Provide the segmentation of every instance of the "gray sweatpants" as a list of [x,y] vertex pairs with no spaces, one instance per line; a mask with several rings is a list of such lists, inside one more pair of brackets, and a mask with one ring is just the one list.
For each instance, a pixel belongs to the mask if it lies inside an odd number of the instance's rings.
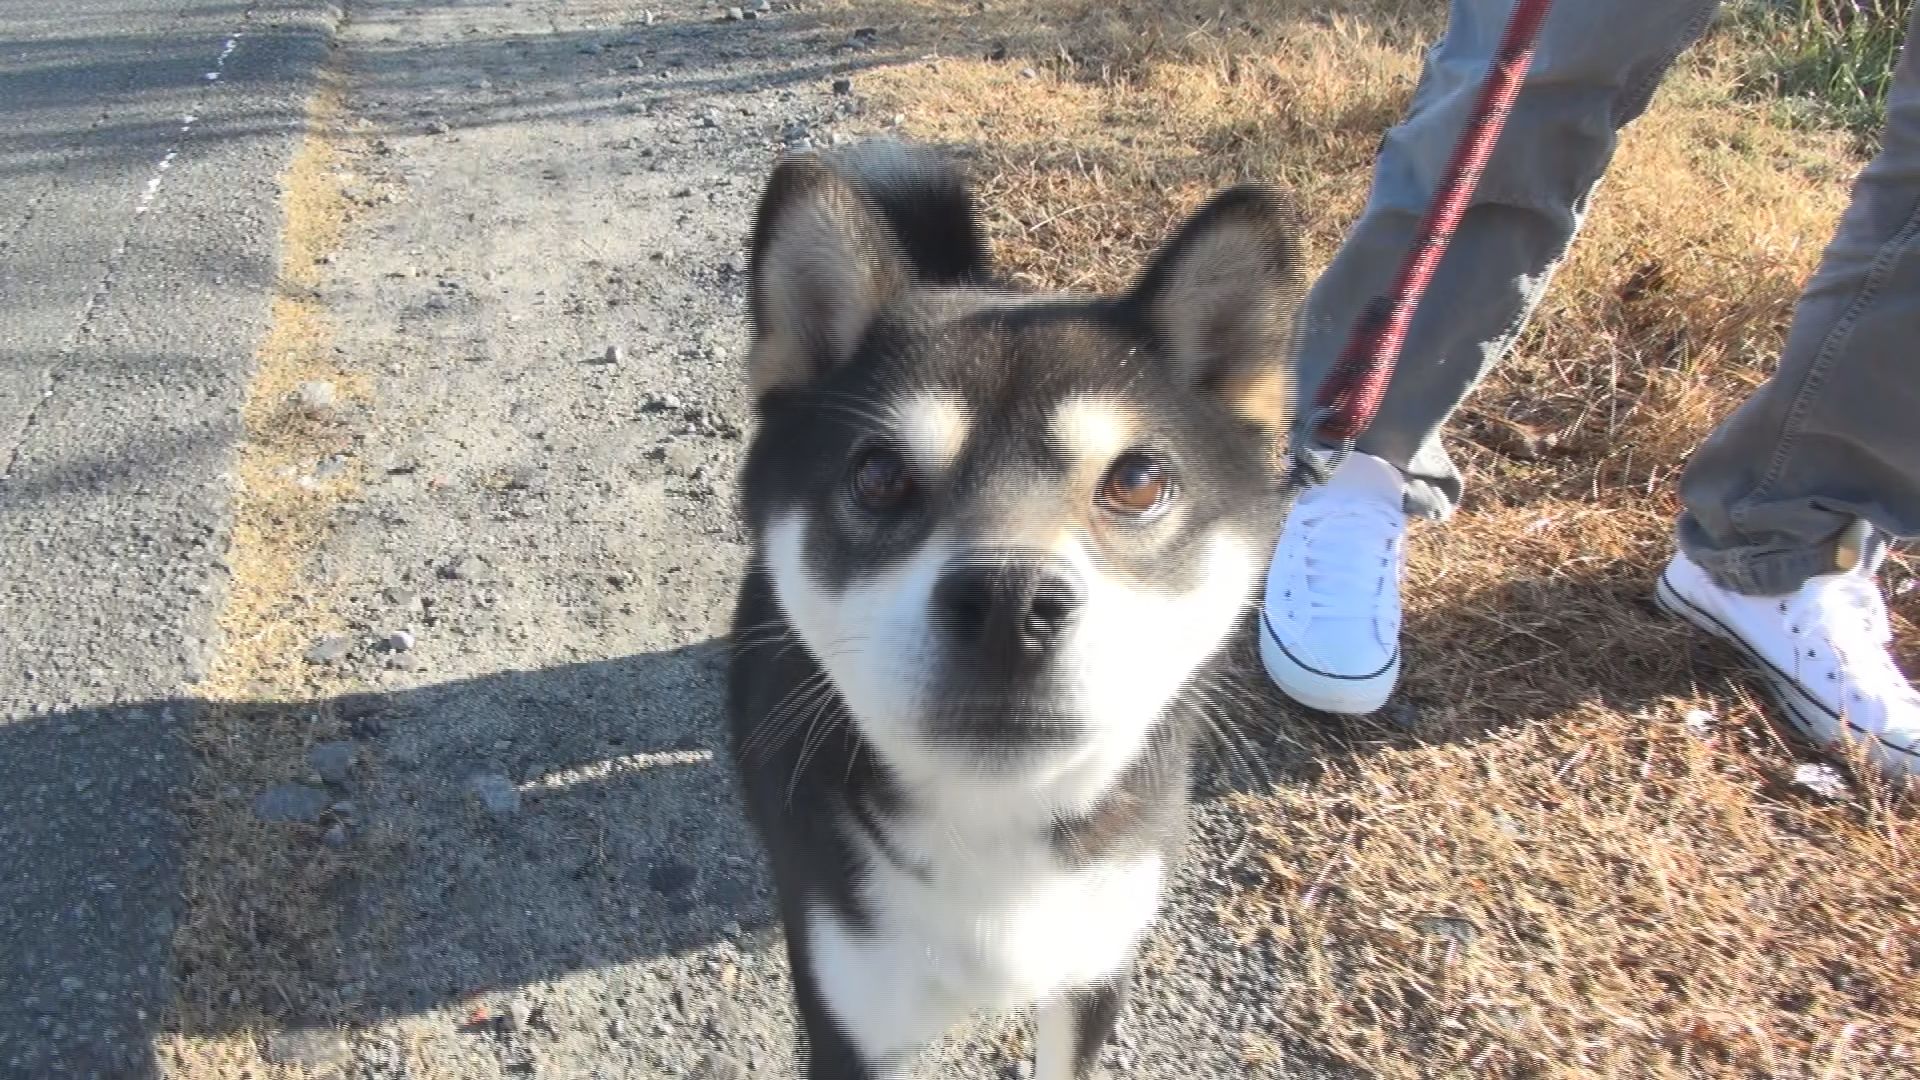
[[[1880,537],[1920,535],[1920,57],[1915,51],[1918,5],[1892,87],[1883,148],[1856,180],[1852,201],[1800,301],[1776,372],[1698,448],[1681,479],[1680,545],[1725,587],[1749,594],[1791,593],[1809,577],[1845,565],[1842,539],[1862,520]],[[1512,345],[1569,247],[1615,149],[1619,130],[1640,115],[1676,57],[1704,32],[1718,4],[1711,0],[1556,0],[1528,76],[1475,196],[1410,328],[1406,348],[1377,418],[1358,447],[1404,469],[1409,513],[1444,518],[1461,497],[1462,479],[1441,444],[1440,430],[1463,398]],[[1385,290],[1451,154],[1512,8],[1512,0],[1451,0],[1448,31],[1428,53],[1409,113],[1381,144],[1368,206],[1308,299],[1299,386],[1309,396],[1336,358],[1366,300]]]

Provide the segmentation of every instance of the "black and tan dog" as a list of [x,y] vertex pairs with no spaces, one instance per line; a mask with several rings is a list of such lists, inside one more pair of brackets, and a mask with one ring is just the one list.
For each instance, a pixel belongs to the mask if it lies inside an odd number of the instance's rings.
[[1272,190],[1246,186],[1219,193],[1177,231],[1131,290],[1114,298],[1025,294],[995,280],[968,183],[951,160],[928,149],[878,142],[835,155],[793,155],[777,165],[760,205],[751,245],[752,382],[759,420],[741,482],[753,553],[736,614],[730,701],[734,756],[779,888],[808,1078],[834,1080],[901,1075],[920,1049],[975,1011],[1035,1008],[1037,1080],[1085,1078],[1114,1027],[1137,946],[1155,917],[1186,821],[1189,699],[1248,606],[1277,527],[1270,451],[1288,413],[1294,318],[1302,290],[1302,251],[1291,203]]

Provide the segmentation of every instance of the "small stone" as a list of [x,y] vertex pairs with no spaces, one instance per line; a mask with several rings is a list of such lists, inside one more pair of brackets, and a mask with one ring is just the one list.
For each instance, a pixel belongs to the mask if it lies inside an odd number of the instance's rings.
[[757,0],[753,10],[759,13],[770,13],[773,9],[771,0]]
[[255,818],[268,823],[316,823],[332,801],[326,791],[300,784],[283,783],[267,788],[255,797],[252,808]]
[[1714,718],[1713,714],[1703,709],[1695,709],[1688,710],[1683,719],[1683,724],[1689,733],[1696,736],[1705,736],[1710,734]]
[[345,848],[350,842],[350,836],[344,823],[335,822],[326,829],[321,838],[323,843],[329,848],[338,849]]
[[1403,731],[1415,731],[1420,728],[1421,714],[1417,706],[1405,700],[1397,700],[1389,703],[1377,715],[1382,719]]
[[311,1070],[331,1068],[345,1063],[350,1056],[350,1049],[345,1039],[331,1031],[315,1028],[305,1028],[276,1032],[265,1040],[264,1053],[268,1061],[274,1064],[296,1066]]
[[832,92],[837,95],[850,95],[853,91],[853,86],[851,78],[847,77],[842,77],[834,80],[832,84]]
[[469,84],[470,89],[481,91],[491,90],[494,87],[490,80],[482,78],[471,81]]
[[518,812],[521,804],[520,794],[510,779],[497,773],[486,773],[473,776],[467,783],[486,811],[496,815],[508,815]]
[[1848,797],[1848,788],[1842,775],[1830,765],[1819,763],[1804,763],[1796,767],[1793,778],[1795,783],[1820,797],[1833,800],[1839,800]]
[[717,114],[710,112],[703,116],[701,123],[701,127],[710,129],[717,128],[720,126]]
[[60,981],[61,989],[67,993],[77,993],[84,988],[84,982],[76,976],[63,976]]
[[315,380],[301,383],[293,393],[293,404],[300,413],[312,418],[322,418],[332,413],[337,397],[335,385],[327,381]]
[[345,658],[351,649],[351,639],[344,635],[333,634],[324,636],[303,655],[308,663],[319,665],[334,664]]
[[649,887],[660,894],[671,896],[690,889],[698,879],[698,871],[695,867],[676,860],[667,860],[655,864],[649,869],[648,880]]
[[442,121],[433,121],[427,125],[426,130],[429,134],[438,135],[447,134],[450,130],[449,125]]
[[742,21],[744,17],[744,13],[742,9],[738,7],[731,7],[725,10],[724,20],[732,22]]
[[689,1075],[689,1080],[748,1080],[750,1074],[744,1065],[734,1059],[709,1050],[702,1058]]
[[1437,936],[1446,940],[1454,947],[1465,948],[1473,944],[1480,932],[1478,927],[1469,920],[1445,916],[1430,916],[1417,919],[1414,925],[1423,932]]
[[1034,68],[1026,67],[1021,70],[1020,75],[1021,78],[1031,80],[1038,78],[1038,73]]
[[653,26],[657,17],[653,11],[649,10],[642,13],[639,18],[640,24],[644,26]]
[[394,631],[387,636],[386,644],[390,651],[397,653],[403,653],[411,651],[416,645],[415,636],[410,630],[400,629]]
[[533,1014],[533,1010],[529,1003],[522,999],[517,998],[509,1003],[502,1017],[504,1029],[511,1031],[523,1029],[527,1026]]
[[461,554],[451,559],[440,567],[438,572],[441,577],[449,580],[464,581],[471,580],[480,570],[483,564],[478,558],[469,554]]
[[617,344],[609,344],[603,354],[603,362],[607,364],[618,364],[624,362],[626,356],[624,348]]
[[308,766],[324,781],[330,783],[344,783],[349,777],[354,760],[355,748],[351,742],[333,741],[316,745],[308,751]]
[[597,43],[590,42],[580,46],[578,50],[581,54],[588,55],[597,55],[604,51],[604,47]]

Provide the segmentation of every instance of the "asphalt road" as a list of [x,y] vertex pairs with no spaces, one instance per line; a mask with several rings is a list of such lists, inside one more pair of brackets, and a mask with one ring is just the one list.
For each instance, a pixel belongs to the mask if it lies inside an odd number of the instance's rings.
[[280,231],[277,180],[297,141],[306,95],[332,36],[336,13],[316,0],[12,0],[0,4],[0,1003],[0,1077],[138,1077],[152,1074],[151,1033],[165,1005],[168,942],[176,909],[179,839],[169,808],[188,775],[180,733],[212,648],[210,631],[222,597],[231,464],[249,366],[266,321]]

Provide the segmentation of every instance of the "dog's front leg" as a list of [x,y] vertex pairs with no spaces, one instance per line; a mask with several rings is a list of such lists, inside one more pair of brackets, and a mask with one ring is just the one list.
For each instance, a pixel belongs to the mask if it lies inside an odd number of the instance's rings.
[[789,954],[799,1032],[797,1052],[801,1076],[808,1080],[883,1080],[884,1075],[868,1065],[841,1024],[826,1004],[804,949],[790,945]]
[[870,951],[853,942],[835,920],[817,913],[797,921],[788,932],[789,959],[801,1032],[801,1075],[807,1080],[903,1080],[914,1057],[959,1017],[928,995],[923,981],[914,978],[885,950]]
[[1069,992],[1060,999],[1040,1006],[1035,1015],[1035,1080],[1090,1080],[1101,1053],[1114,1032],[1125,1001],[1130,976],[1124,971],[1089,987]]

